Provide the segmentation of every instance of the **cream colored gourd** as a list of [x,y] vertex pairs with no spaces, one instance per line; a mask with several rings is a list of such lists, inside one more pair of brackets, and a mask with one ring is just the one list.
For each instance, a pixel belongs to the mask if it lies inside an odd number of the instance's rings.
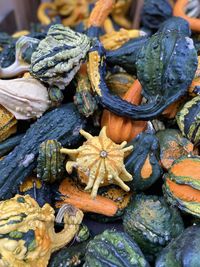
[[49,108],[50,104],[48,93],[46,87],[41,84],[40,82],[33,78],[17,78],[19,79],[5,80],[0,80],[0,104],[8,110],[14,115],[16,119],[24,120],[42,116],[43,113]]

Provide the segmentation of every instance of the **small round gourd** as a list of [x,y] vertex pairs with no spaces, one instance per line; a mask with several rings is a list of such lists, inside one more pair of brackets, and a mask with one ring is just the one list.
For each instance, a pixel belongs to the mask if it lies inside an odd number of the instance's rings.
[[55,140],[48,140],[43,142],[40,146],[39,151],[39,155],[37,161],[38,162],[37,167],[37,175],[42,181],[52,183],[61,178],[64,171],[64,158],[63,154],[60,153],[61,145],[60,143]]
[[125,233],[112,230],[106,230],[101,234],[97,235],[94,239],[89,242],[86,250],[84,267],[90,267],[94,266],[103,267],[108,267],[112,266],[119,267],[123,266],[134,267],[149,267],[148,263],[145,259],[140,249],[136,243]]
[[200,142],[200,96],[196,96],[191,100],[186,103],[177,115],[177,117],[176,117],[178,125],[183,135],[187,137],[192,143],[197,144]]
[[191,214],[196,217],[200,218],[200,157],[196,156],[190,157],[182,157],[175,161],[172,166],[168,171],[168,172],[165,176],[165,183],[163,187],[164,194],[169,203],[176,206],[187,213]]
[[183,221],[176,209],[168,206],[163,197],[153,196],[147,196],[143,194],[138,195],[127,209],[123,219],[123,223],[125,231],[136,241],[145,255],[151,261],[162,249],[164,247],[174,238],[181,234],[184,229]]

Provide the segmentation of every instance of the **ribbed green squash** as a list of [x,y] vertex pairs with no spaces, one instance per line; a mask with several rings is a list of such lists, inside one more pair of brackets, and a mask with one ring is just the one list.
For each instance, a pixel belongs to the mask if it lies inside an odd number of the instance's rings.
[[133,189],[138,190],[143,190],[149,188],[155,181],[161,177],[162,173],[162,169],[159,163],[159,145],[157,137],[154,135],[146,133],[141,133],[135,138],[130,142],[129,141],[128,145],[133,145],[134,148],[130,155],[125,159],[125,166],[127,171],[132,174],[133,180],[129,184]]
[[185,212],[191,214],[196,217],[200,218],[200,156],[194,156],[186,157],[186,156],[180,158],[174,162],[170,169],[169,169],[167,174],[165,174],[165,182],[163,186],[164,195],[170,204],[176,206]]
[[79,132],[80,129],[85,127],[86,122],[80,115],[73,104],[70,103],[62,106],[49,112],[44,115],[28,129],[28,130],[18,146],[7,156],[0,162],[0,199],[4,199],[9,198],[16,193],[18,187],[24,180],[33,170],[36,166],[37,161],[36,161],[39,150],[39,147],[42,142],[49,139],[55,139],[65,146],[69,147],[78,145],[81,139]]
[[190,226],[192,227],[187,228],[180,236],[170,242],[168,246],[162,250],[160,254],[156,260],[155,267],[196,267],[200,266],[200,227],[198,226]]
[[92,240],[88,244],[85,256],[85,262],[84,267],[148,267],[149,265],[145,259],[140,249],[136,243],[129,236],[122,232],[118,232],[113,230],[107,230],[98,235]]
[[151,260],[174,238],[181,234],[184,229],[183,222],[181,217],[176,209],[168,206],[164,199],[164,198],[156,196],[148,196],[141,194],[142,195],[137,195],[130,205],[127,209],[123,219],[123,225],[125,230],[137,243],[140,247],[144,254]]
[[191,100],[186,103],[177,115],[176,117],[178,125],[183,135],[187,137],[191,142],[197,145],[200,141],[200,96],[196,96]]
[[60,149],[62,148],[61,144],[58,141],[54,140],[47,140],[40,144],[39,151],[39,155],[37,161],[38,162],[37,167],[37,177],[41,179],[42,181],[50,183],[54,183],[56,180],[60,180],[62,177],[63,172],[64,174],[64,159],[65,159],[64,155],[60,153]]
[[82,243],[68,247],[65,247],[60,250],[52,255],[48,265],[48,267],[79,267],[83,266],[85,253],[86,251],[86,246],[88,242],[88,241]]

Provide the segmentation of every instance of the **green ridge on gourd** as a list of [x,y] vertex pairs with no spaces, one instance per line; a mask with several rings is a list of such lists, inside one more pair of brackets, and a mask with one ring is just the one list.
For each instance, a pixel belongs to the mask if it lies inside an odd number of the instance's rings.
[[85,262],[84,267],[109,267],[113,266],[118,267],[149,267],[148,263],[145,259],[140,249],[136,243],[125,233],[112,230],[105,230],[103,233],[98,235],[92,240],[88,243],[86,252],[85,257]]

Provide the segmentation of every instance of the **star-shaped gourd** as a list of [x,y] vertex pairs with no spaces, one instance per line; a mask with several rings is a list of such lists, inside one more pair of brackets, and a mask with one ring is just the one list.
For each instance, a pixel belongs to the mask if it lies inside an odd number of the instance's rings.
[[124,158],[133,150],[133,146],[126,147],[127,142],[123,141],[120,145],[115,143],[107,137],[106,132],[106,127],[103,127],[99,135],[100,136],[93,136],[81,129],[80,132],[87,140],[77,149],[70,149],[62,148],[61,153],[67,154],[70,159],[66,164],[66,169],[68,173],[72,172],[73,168],[76,168],[79,176],[82,182],[86,184],[85,190],[91,190],[91,194],[92,198],[96,197],[98,189],[100,185],[116,184],[120,186],[124,191],[129,191],[130,189],[124,182],[132,180],[132,175],[127,172],[124,165]]

